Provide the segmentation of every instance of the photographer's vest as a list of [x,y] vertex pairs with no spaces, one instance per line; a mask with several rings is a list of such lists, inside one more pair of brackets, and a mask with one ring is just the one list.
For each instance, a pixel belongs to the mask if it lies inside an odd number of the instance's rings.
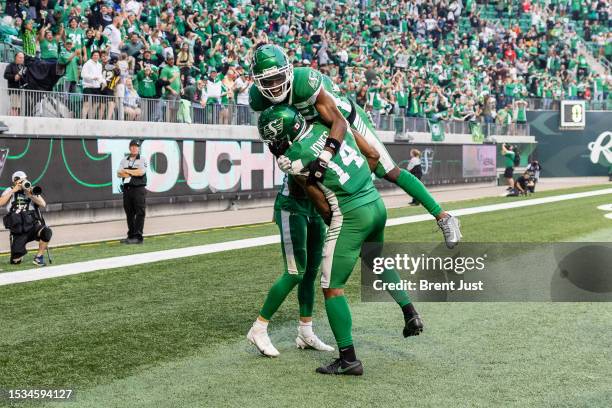
[[35,209],[34,205],[31,199],[24,194],[26,193],[19,191],[14,193],[8,206],[8,211],[11,212],[34,211]]
[[4,227],[10,231],[12,235],[17,235],[27,233],[35,226],[38,221],[37,215],[35,211],[35,206],[31,199],[26,196],[23,192],[20,191],[13,194],[11,198],[11,201],[7,206],[8,213],[3,218]]
[[[146,186],[147,183],[146,170],[143,176],[131,176],[129,182],[123,184],[126,186],[137,187]],[[129,156],[124,159],[128,163],[127,169],[136,169],[141,167],[135,167],[135,164],[142,160],[139,153],[134,160],[130,160]]]

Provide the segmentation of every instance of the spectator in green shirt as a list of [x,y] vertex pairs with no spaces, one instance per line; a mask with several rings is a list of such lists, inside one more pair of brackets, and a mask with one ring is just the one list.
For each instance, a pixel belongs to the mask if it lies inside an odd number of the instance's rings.
[[26,57],[34,58],[36,55],[37,33],[34,27],[34,20],[27,19],[23,24],[21,29],[20,36],[23,43],[23,51]]
[[143,98],[157,98],[157,81],[158,77],[156,73],[152,69],[151,65],[148,64],[144,66],[144,69],[139,70],[136,76],[137,78],[138,88],[137,86],[138,95]]
[[71,17],[69,21],[69,26],[64,30],[64,34],[63,38],[65,43],[69,38],[72,42],[74,50],[84,48],[85,42],[85,31],[78,26],[78,19],[75,17]]
[[41,53],[41,59],[47,62],[52,63],[57,62],[59,55],[59,43],[58,39],[63,35],[63,29],[61,29],[55,37],[50,29],[50,25],[48,23],[45,27],[41,28],[38,34],[39,41]]
[[74,49],[72,40],[68,38],[65,43],[64,47],[63,47],[59,57],[58,64],[65,66],[64,83],[64,92],[69,93],[74,93],[79,79],[79,66],[81,53],[81,49]]
[[163,98],[167,100],[168,114],[168,119],[167,121],[172,123],[176,122],[176,114],[179,107],[181,88],[180,69],[174,65],[174,56],[170,54],[166,58],[166,64],[162,69],[159,77],[168,83],[163,89]]

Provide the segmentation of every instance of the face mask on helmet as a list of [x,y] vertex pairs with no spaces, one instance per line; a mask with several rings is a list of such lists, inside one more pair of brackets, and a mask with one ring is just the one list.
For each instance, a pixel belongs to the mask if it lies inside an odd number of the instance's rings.
[[283,139],[285,140],[268,141],[264,141],[264,142],[268,147],[270,151],[273,155],[277,157],[284,154],[289,148],[292,143],[287,139]]
[[291,89],[293,77],[293,65],[287,65],[282,67],[254,76],[254,82],[262,94],[271,101],[275,103],[282,102],[287,96]]
[[265,110],[260,117],[258,124],[258,129],[263,142],[266,144],[273,155],[278,156],[283,155],[291,146],[293,141],[297,139],[306,130],[306,122],[302,115],[296,110],[283,105],[276,105]]

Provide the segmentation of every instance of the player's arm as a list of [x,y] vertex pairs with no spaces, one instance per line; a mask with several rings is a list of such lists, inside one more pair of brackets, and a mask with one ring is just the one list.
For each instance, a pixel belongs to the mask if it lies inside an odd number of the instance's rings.
[[306,193],[308,197],[314,205],[326,224],[329,225],[331,221],[332,212],[329,204],[324,194],[316,184],[309,182],[306,176],[295,176],[294,178],[299,185],[303,188]]
[[318,181],[322,181],[329,162],[338,151],[344,139],[344,137],[348,129],[348,125],[346,120],[339,110],[334,100],[325,90],[322,86],[315,100],[315,107],[324,123],[330,128],[330,134],[326,141],[325,146],[317,158],[309,165],[310,171],[310,178],[311,182]]
[[357,130],[351,129],[352,133],[354,137],[358,147],[362,154],[366,157],[370,170],[373,172],[378,164],[380,157],[379,153],[373,148]]
[[[339,110],[335,101],[322,87],[315,101],[315,107],[322,120],[330,129],[330,134],[329,138],[335,139],[338,143],[338,147],[343,141],[348,128],[347,121]],[[326,144],[326,150],[330,151],[333,155],[337,152],[332,147]]]

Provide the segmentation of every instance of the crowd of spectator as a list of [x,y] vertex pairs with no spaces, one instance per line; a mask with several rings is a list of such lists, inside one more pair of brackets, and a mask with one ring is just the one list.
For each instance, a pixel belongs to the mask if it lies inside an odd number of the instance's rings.
[[[472,0],[384,0],[378,1],[240,0],[6,0],[2,32],[21,45],[24,60],[38,58],[61,69],[63,91],[84,94],[81,116],[111,118],[120,111],[113,105],[99,102],[98,95],[120,97],[124,119],[137,120],[143,116],[142,99],[156,99],[161,101],[145,113],[159,120],[207,122],[212,114],[219,123],[230,123],[230,115],[238,115],[248,122],[248,92],[253,83],[249,75],[249,54],[254,45],[269,41],[283,46],[295,66],[310,66],[328,74],[349,97],[372,113],[375,122],[381,115],[396,114],[433,119],[476,120],[504,125],[526,121],[527,98],[539,98],[543,108],[551,108],[562,98],[590,100],[603,103],[612,99],[612,76],[598,73],[577,50],[580,39],[600,45],[598,53],[609,60],[612,56],[610,21],[612,3],[604,0],[498,0],[491,15],[489,5]],[[209,106],[211,110],[185,110],[189,107]],[[226,107],[239,105],[231,112]]]

